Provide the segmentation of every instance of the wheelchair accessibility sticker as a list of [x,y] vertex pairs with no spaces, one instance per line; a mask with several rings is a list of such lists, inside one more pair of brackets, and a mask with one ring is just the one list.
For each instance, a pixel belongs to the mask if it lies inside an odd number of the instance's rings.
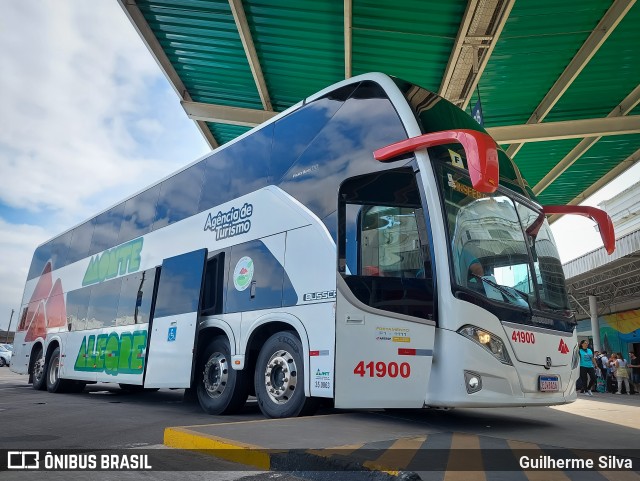
[[168,336],[167,341],[169,342],[174,341],[176,340],[177,328],[176,326],[172,326],[174,327],[169,327],[168,332]]

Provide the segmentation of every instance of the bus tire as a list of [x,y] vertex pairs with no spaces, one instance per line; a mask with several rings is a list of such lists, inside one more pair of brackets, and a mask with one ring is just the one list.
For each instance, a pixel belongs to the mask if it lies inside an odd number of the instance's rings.
[[226,336],[216,336],[209,344],[205,350],[203,356],[198,359],[195,382],[198,400],[201,407],[205,412],[212,415],[229,414],[239,411],[244,405],[247,399],[249,390],[249,376],[245,370],[240,371],[232,369],[231,362],[230,345]]
[[271,336],[263,345],[257,359],[254,378],[256,396],[260,409],[264,415],[270,418],[282,418],[309,415],[313,413],[318,405],[318,400],[314,398],[306,398],[304,390],[305,382],[302,343],[295,334],[289,331],[282,331]]
[[56,347],[56,348],[48,359],[46,373],[46,388],[49,393],[62,393],[67,392],[69,387],[72,385],[73,381],[61,379],[59,375],[60,371],[60,347]]
[[39,346],[35,352],[33,359],[34,359],[32,366],[32,387],[36,390],[45,390],[47,386],[46,378],[47,368],[47,363],[42,346]]

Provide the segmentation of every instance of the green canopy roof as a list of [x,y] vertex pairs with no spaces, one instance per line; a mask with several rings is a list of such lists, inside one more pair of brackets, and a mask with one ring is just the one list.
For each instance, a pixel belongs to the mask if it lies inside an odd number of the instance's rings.
[[409,81],[439,93],[468,111],[480,96],[486,129],[506,148],[543,204],[577,203],[640,159],[640,48],[640,6],[633,0],[569,0],[559,1],[469,0],[430,1],[418,0],[325,0],[292,2],[283,0],[118,0],[175,89],[188,115],[193,118],[212,148],[229,141],[305,97],[347,77],[377,70]]

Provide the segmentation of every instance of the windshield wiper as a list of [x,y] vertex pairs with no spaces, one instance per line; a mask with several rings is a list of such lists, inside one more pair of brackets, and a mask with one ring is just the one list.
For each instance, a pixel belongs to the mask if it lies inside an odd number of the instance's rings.
[[518,300],[520,296],[527,304],[527,305],[531,311],[531,305],[528,296],[524,293],[514,288],[512,288],[517,294],[518,292],[519,297],[515,295],[509,290],[504,286],[492,281],[491,279],[475,274],[471,272],[471,276],[479,279],[483,282],[496,289],[508,298]]
[[545,299],[540,299],[542,310],[547,310],[552,312],[561,313],[565,315],[565,317],[571,317],[573,314],[570,308],[563,307],[556,303]]

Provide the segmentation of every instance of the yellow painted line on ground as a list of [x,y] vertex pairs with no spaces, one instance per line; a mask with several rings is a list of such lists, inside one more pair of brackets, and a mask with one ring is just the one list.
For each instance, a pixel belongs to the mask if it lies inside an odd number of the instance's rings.
[[599,471],[598,473],[610,481],[636,481],[640,480],[640,475],[635,472],[625,471]]
[[409,438],[401,438],[397,440],[380,456],[376,460],[366,461],[363,465],[369,469],[385,472],[392,475],[397,475],[399,471],[406,468],[412,460],[427,438],[426,434],[425,436]]
[[270,454],[264,451],[261,447],[222,438],[202,433],[181,427],[174,427],[172,428],[166,428],[164,432],[164,444],[169,447],[191,450],[202,451],[207,451],[216,450],[208,453],[223,459],[234,462],[256,467],[265,470],[270,470]]
[[[570,481],[570,478],[561,471],[524,470],[522,471],[529,481]],[[513,450],[527,450],[532,452],[536,451],[543,455],[544,453],[537,444],[512,440],[508,440],[509,447]]]
[[[606,478],[610,481],[640,481],[640,475],[633,471],[598,471],[598,474]],[[577,459],[584,455],[587,450],[585,449],[578,450],[574,450]],[[597,465],[597,461],[593,464]],[[593,452],[590,453],[594,454]]]
[[458,433],[453,433],[452,441],[447,465],[447,469],[444,475],[443,481],[467,481],[472,478],[475,481],[486,481],[486,477],[484,471],[456,471],[456,466],[465,464],[471,462],[479,466],[483,466],[482,457],[480,449],[480,440],[478,436],[474,435]]
[[[635,472],[631,471],[598,471],[598,473],[607,479],[611,481],[640,481],[640,475]],[[580,450],[575,450],[571,451],[576,454],[576,458],[580,458],[589,453],[594,455],[593,451],[589,450],[582,449]],[[597,462],[593,464],[597,464]]]

